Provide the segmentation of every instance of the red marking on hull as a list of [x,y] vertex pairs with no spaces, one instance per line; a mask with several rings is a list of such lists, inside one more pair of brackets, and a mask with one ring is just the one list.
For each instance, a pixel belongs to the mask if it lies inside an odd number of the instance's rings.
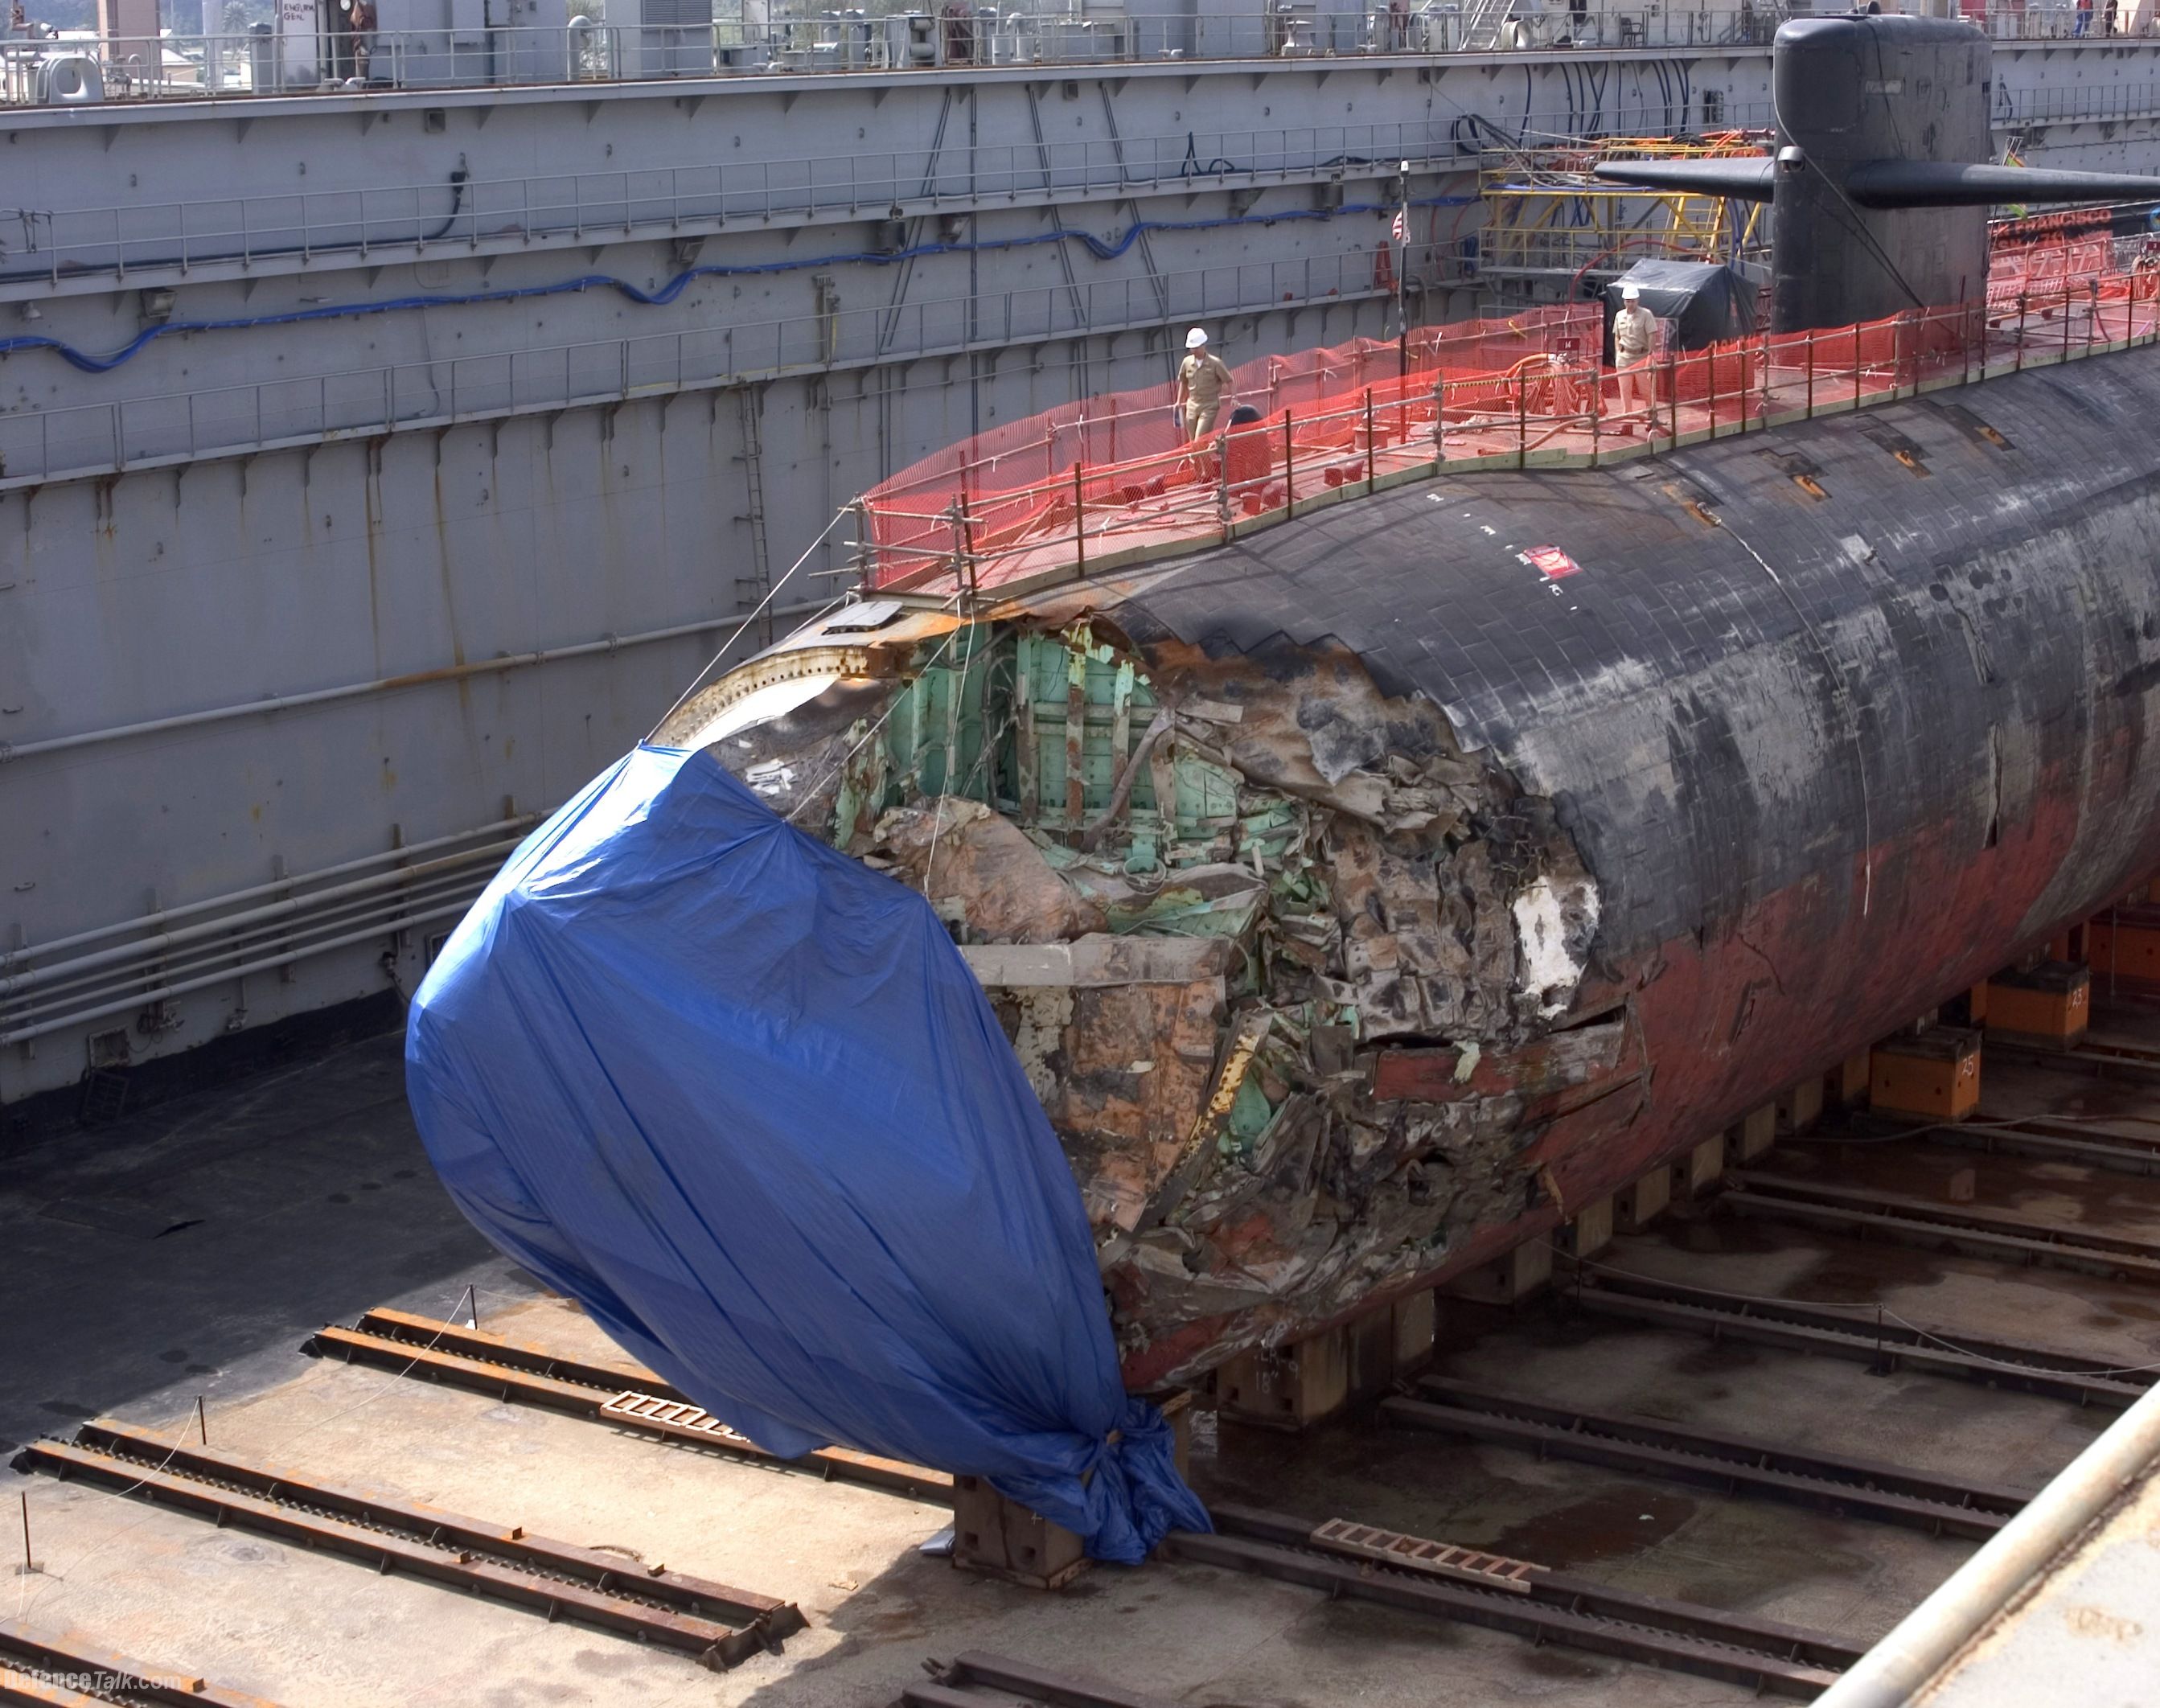
[[[1546,1168],[1561,1197],[1481,1228],[1429,1270],[1375,1292],[1329,1322],[1297,1322],[1266,1311],[1200,1320],[1130,1353],[1123,1366],[1129,1387],[1148,1388],[1190,1364],[1236,1326],[1266,1321],[1294,1337],[1322,1330],[1490,1261],[1719,1132],[1784,1089],[1818,1074],[2088,915],[2160,865],[2160,823],[2121,836],[2111,814],[2134,755],[2132,733],[2121,729],[2096,743],[2091,769],[2080,777],[2052,766],[2033,791],[2036,808],[2024,823],[2001,825],[1996,847],[1975,846],[1970,823],[1939,823],[1856,858],[1844,891],[1815,874],[1762,899],[1716,936],[1675,937],[1643,961],[1615,969],[1614,985],[1634,988],[1627,1070],[1600,1077],[1591,1101],[1565,1102],[1586,1088],[1543,1090],[1540,1114],[1551,1117],[1519,1157],[1527,1178]],[[1394,1052],[1376,1063],[1376,1084],[1446,1094],[1459,1056],[1452,1051]],[[1552,1039],[1514,1055],[1534,1093]],[[2081,880],[2066,881],[2066,860],[2091,861]],[[2080,847],[2090,803],[2095,848]],[[1493,1072],[1504,1073],[1508,1057],[1495,1056]]]

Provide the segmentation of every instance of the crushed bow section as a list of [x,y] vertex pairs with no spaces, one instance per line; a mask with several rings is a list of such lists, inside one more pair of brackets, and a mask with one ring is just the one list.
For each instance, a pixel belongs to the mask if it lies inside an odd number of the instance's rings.
[[926,896],[963,948],[1065,1147],[1087,1203],[1129,1383],[1186,1378],[1244,1348],[1303,1333],[1462,1262],[1479,1229],[1517,1222],[1555,1187],[1541,1159],[1581,1142],[1584,1121],[1622,1127],[1640,1111],[1645,1068],[1623,1003],[1594,973],[1599,889],[1546,802],[1460,744],[1436,706],[1384,696],[1353,654],[1288,646],[1217,658],[1175,642],[1141,649],[1099,620],[968,621],[895,608],[883,636],[851,636],[844,659],[817,633],[737,671],[690,702],[660,734],[672,745],[709,745],[780,813]]

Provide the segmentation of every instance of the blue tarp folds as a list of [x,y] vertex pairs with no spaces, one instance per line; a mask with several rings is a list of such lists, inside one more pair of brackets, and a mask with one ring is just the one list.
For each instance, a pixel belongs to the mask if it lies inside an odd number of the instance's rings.
[[500,1249],[584,1306],[624,1348],[752,1441],[788,1456],[830,1442],[988,1478],[1000,1492],[1083,1535],[1096,1558],[1136,1562],[1170,1527],[1207,1528],[1206,1513],[1172,1468],[1168,1425],[1123,1390],[1086,1218],[1070,1169],[979,986],[921,897],[782,823],[709,755],[646,748],[618,761],[527,841],[454,932],[413,1004],[407,1043],[409,1096],[431,1158],[459,1206]]

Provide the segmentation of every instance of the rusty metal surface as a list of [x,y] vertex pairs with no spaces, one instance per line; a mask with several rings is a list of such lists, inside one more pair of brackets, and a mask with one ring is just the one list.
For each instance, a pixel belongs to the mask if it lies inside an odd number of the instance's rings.
[[2048,1347],[1947,1329],[1912,1326],[1877,1311],[1824,1308],[1786,1300],[1770,1300],[1667,1282],[1608,1269],[1576,1276],[1571,1307],[1597,1315],[1855,1360],[1886,1369],[1907,1367],[2067,1398],[2080,1404],[2096,1400],[2126,1407],[2143,1394],[2152,1376]]
[[2073,1223],[2043,1223],[2022,1215],[1970,1204],[1950,1206],[1908,1194],[1748,1171],[1732,1171],[1718,1202],[1720,1210],[1749,1218],[1796,1223],[1933,1249],[1955,1249],[2015,1264],[2040,1264],[2152,1284],[2160,1282],[2160,1244]]
[[1470,1582],[1483,1587],[1526,1595],[1531,1591],[1530,1576],[1546,1569],[1530,1562],[1342,1519],[1331,1519],[1314,1528],[1308,1539],[1312,1546],[1323,1551],[1358,1555],[1400,1569]]
[[352,1330],[329,1325],[309,1338],[303,1350],[534,1404],[730,1455],[801,1468],[827,1479],[852,1482],[934,1500],[949,1498],[952,1478],[942,1472],[840,1447],[821,1448],[793,1461],[781,1458],[716,1422],[652,1372],[632,1365],[618,1368],[557,1354],[542,1347],[392,1310],[378,1308],[366,1312]]
[[[1014,1696],[1051,1708],[1169,1708],[1165,1700],[1081,1680],[1043,1666],[998,1654],[971,1650],[956,1656],[951,1662],[925,1661],[924,1666],[932,1682],[909,1686],[900,1697],[901,1708],[986,1708],[986,1703]],[[998,1692],[996,1698],[987,1698],[979,1692]]]
[[2104,1077],[2116,1073],[2151,1077],[2160,1077],[2160,1051],[2116,1040],[2091,1038],[2067,1048],[2001,1042],[1991,1036],[1987,1045],[1991,1053],[2050,1067],[2085,1071]]
[[1518,1395],[1492,1393],[1441,1378],[1421,1379],[1415,1398],[1394,1397],[1382,1403],[1381,1415],[1392,1424],[1515,1446],[1542,1457],[1550,1456],[1705,1485],[1735,1493],[1755,1493],[1945,1534],[1982,1539],[1997,1531],[2030,1496],[2023,1492],[1954,1482],[1877,1461],[1815,1453],[1644,1418],[1613,1416],[1545,1404]]
[[1173,1531],[1159,1550],[1164,1557],[1263,1575],[1348,1597],[1504,1631],[1530,1638],[1742,1684],[1753,1689],[1805,1700],[1827,1686],[1863,1646],[1772,1621],[1612,1589],[1573,1575],[1540,1571],[1527,1577],[1528,1591],[1478,1586],[1385,1565],[1353,1550],[1332,1553],[1313,1544],[1311,1524],[1286,1515],[1219,1504],[1211,1510],[1220,1534],[1207,1536]]
[[39,1629],[18,1619],[0,1619],[0,1702],[70,1704],[190,1705],[190,1708],[277,1708],[269,1700],[227,1687],[169,1664],[144,1661],[112,1650],[74,1631],[55,1633]]
[[16,1468],[92,1483],[136,1498],[353,1558],[386,1573],[396,1570],[684,1651],[708,1666],[726,1667],[802,1628],[801,1615],[792,1604],[659,1568],[626,1570],[620,1557],[371,1492],[330,1485],[207,1447],[179,1446],[118,1425],[93,1422],[80,1426],[74,1441],[33,1442],[16,1459]]

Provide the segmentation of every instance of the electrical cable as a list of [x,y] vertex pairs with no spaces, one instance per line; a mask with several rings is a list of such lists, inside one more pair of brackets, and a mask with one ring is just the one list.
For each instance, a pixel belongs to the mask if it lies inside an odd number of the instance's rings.
[[[613,275],[594,273],[546,284],[451,294],[410,296],[373,303],[334,304],[257,316],[195,321],[169,321],[149,327],[109,356],[96,356],[49,335],[20,335],[0,340],[0,356],[36,350],[51,350],[82,372],[112,372],[161,337],[182,334],[239,330],[431,309],[503,303],[609,288],[641,307],[669,306],[697,279],[779,274],[844,265],[892,266],[928,256],[997,252],[1077,241],[1098,261],[1116,260],[1149,232],[1179,232],[1308,221],[1324,222],[1357,215],[1393,214],[1398,204],[1358,204],[1332,209],[1291,209],[1267,213],[1179,221],[1136,221],[1113,242],[1085,231],[1067,229],[972,242],[921,244],[893,252],[859,251],[767,262],[693,266],[678,273],[657,289],[646,291]],[[1441,196],[1411,200],[1411,206],[1453,206],[1475,200],[1472,197]]]
[[1188,131],[1186,156],[1180,170],[1180,177],[1187,179],[1196,176],[1219,175],[1241,170],[1235,163],[1221,157],[1216,157],[1203,166],[1197,160],[1196,135],[1195,132]]

